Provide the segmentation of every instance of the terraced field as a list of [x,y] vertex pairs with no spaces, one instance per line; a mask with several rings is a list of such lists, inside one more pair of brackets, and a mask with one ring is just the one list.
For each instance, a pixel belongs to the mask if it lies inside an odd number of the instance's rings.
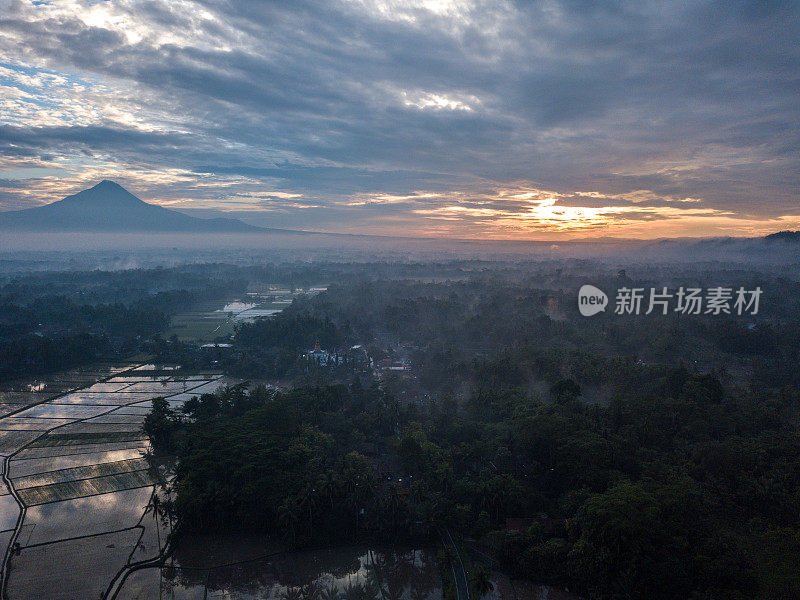
[[184,375],[174,368],[157,368],[152,365],[112,366],[65,373],[44,382],[19,384],[0,390],[0,554],[3,558],[1,575],[3,595],[11,600],[56,599],[72,600],[110,597],[129,571],[158,559],[169,531],[169,519],[154,509],[153,494],[160,486],[146,456],[151,447],[141,428],[153,397],[166,397],[177,408],[186,400],[224,384],[217,373]]

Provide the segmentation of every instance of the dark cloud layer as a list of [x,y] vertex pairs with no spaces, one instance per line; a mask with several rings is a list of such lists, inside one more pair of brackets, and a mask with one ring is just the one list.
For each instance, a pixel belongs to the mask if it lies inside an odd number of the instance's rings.
[[[314,229],[314,213],[325,226],[350,206],[375,208],[368,221],[404,209],[407,220],[438,218],[425,212],[432,205],[477,210],[468,202],[471,194],[501,218],[515,216],[525,204],[503,189],[551,191],[561,207],[672,208],[677,212],[606,211],[609,221],[676,219],[684,206],[692,219],[730,214],[739,219],[798,219],[800,179],[800,5],[783,2],[454,2],[424,3],[294,2],[290,3],[197,1],[190,4],[165,1],[37,4],[13,0],[0,17],[0,51],[6,57],[8,87],[25,92],[0,104],[0,143],[8,174],[21,166],[58,166],[78,175],[116,167],[157,199],[233,200],[271,192],[300,197],[317,212],[304,211],[303,218]],[[67,78],[66,84],[24,82],[27,73],[55,73]],[[58,106],[46,117],[26,105]],[[4,194],[21,199],[18,185],[7,185]],[[156,172],[173,173],[173,178],[147,177]],[[416,195],[406,202],[385,195]],[[498,203],[486,204],[490,194],[500,194]],[[574,192],[596,192],[590,201]]]

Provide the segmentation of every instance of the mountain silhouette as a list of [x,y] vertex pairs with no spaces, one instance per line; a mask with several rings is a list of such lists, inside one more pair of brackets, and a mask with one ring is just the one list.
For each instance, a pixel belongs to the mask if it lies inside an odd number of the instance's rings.
[[159,206],[146,203],[115,182],[104,180],[97,185],[47,205],[15,211],[0,212],[0,230],[28,232],[119,232],[154,233],[173,232],[200,233],[242,233],[266,231],[266,229],[250,225],[236,219],[220,218],[206,219],[194,217]]

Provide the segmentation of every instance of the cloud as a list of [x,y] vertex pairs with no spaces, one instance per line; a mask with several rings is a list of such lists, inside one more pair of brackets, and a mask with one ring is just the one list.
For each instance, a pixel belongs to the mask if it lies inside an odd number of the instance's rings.
[[[0,177],[15,169],[59,169],[60,177],[24,179],[0,199],[5,209],[51,201],[98,176],[122,180],[147,199],[188,208],[262,211],[301,216],[306,229],[400,227],[399,232],[532,235],[544,231],[616,227],[637,236],[641,220],[658,221],[657,229],[692,218],[688,231],[719,228],[794,222],[800,186],[800,49],[800,8],[790,3],[740,2],[490,2],[486,1],[233,3],[214,0],[135,0],[39,2],[11,0],[0,19]],[[557,200],[551,209],[521,209],[498,189],[548,189]]]

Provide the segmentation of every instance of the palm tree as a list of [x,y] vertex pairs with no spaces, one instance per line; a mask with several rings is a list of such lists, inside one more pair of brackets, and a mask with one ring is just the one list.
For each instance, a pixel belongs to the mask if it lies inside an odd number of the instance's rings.
[[309,538],[313,538],[313,513],[317,503],[317,489],[307,484],[300,493],[298,500],[301,507],[307,510],[309,531]]
[[287,586],[281,593],[280,596],[282,600],[301,600],[301,589],[298,587]]
[[357,583],[353,584],[349,583],[344,589],[344,600],[361,600],[362,590],[363,586]]
[[339,486],[339,482],[334,471],[329,469],[322,473],[317,480],[316,486],[319,490],[321,494],[329,498],[331,512],[334,508],[334,503],[333,498]]
[[322,589],[320,594],[321,600],[340,600],[340,593],[338,588],[335,583],[330,583],[332,584]]
[[386,600],[400,600],[405,587],[405,582],[398,577],[396,573],[391,573],[386,581],[386,585],[383,590]]
[[296,530],[295,528],[299,520],[299,507],[295,501],[290,498],[285,501],[278,509],[278,518],[280,523],[283,528],[284,532],[293,543],[296,537]]
[[391,515],[391,523],[392,531],[395,532],[397,527],[397,515],[402,511],[403,500],[400,494],[399,487],[395,484],[391,484],[389,487],[387,501],[386,500],[387,506]]
[[370,583],[368,583],[362,586],[363,591],[361,595],[364,600],[378,600],[380,595],[380,591],[379,587]]
[[160,499],[157,493],[154,491],[151,497],[150,503],[146,506],[145,513],[152,509],[155,529],[157,534],[158,551],[161,552],[161,547],[160,530],[158,522],[159,513],[161,512],[161,508]]
[[485,566],[479,565],[473,572],[470,577],[470,586],[476,597],[480,600],[487,594],[494,590],[494,585],[491,580],[489,571]]
[[316,582],[312,582],[308,584],[301,587],[301,600],[320,600],[321,593],[319,587]]
[[359,516],[363,503],[361,496],[363,495],[360,486],[360,477],[355,472],[350,472],[346,480],[346,492],[347,494],[346,501],[349,507],[353,509],[355,514],[355,529],[356,535],[358,534],[359,524]]

